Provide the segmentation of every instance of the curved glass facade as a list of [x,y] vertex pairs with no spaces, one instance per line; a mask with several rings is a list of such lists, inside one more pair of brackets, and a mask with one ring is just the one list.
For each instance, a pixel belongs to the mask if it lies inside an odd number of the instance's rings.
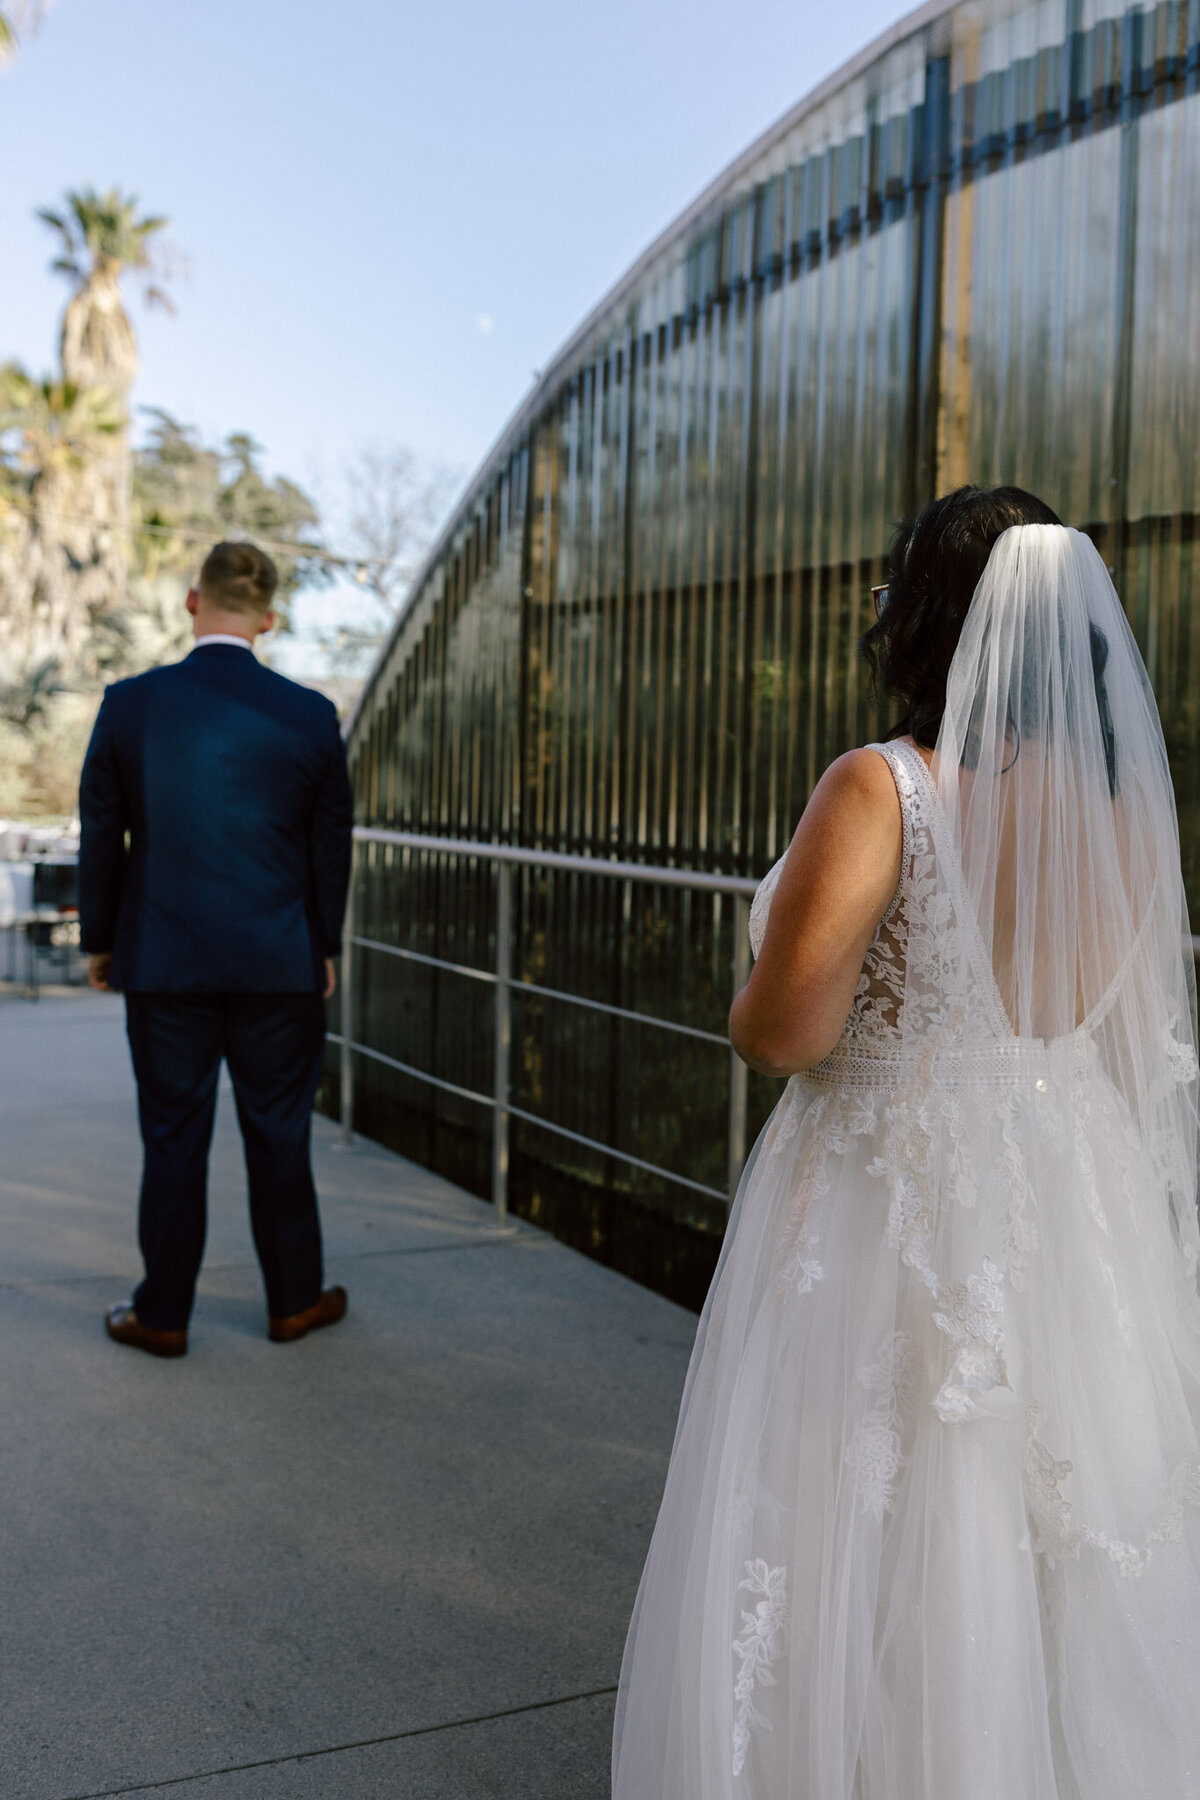
[[[1200,913],[1200,590],[1195,547],[1200,491],[1200,0],[1123,9],[1104,0],[989,0],[917,11],[765,134],[653,245],[563,348],[478,471],[369,680],[349,737],[360,819],[374,825],[756,876],[781,852],[818,774],[837,752],[881,733],[888,720],[867,694],[856,650],[893,521],[958,482],[1019,482],[1094,536],[1115,575],[1157,688],[1173,764],[1192,906]],[[723,1052],[618,1020],[519,997],[511,1056],[514,1104],[719,1189],[726,1156]],[[731,903],[527,871],[517,884],[514,976],[720,1031],[729,993]],[[719,1203],[515,1122],[511,1202],[579,1245],[691,1301],[701,1295],[725,1218]],[[489,1086],[489,995],[463,978],[364,952],[356,1035],[385,1053],[462,1085]],[[489,963],[493,876],[473,863],[373,846],[359,854],[359,929],[370,937],[466,963]],[[373,1063],[359,1075],[362,1128],[486,1193],[491,1123],[467,1103]],[[766,1112],[773,1090],[752,1084],[752,1125]]]

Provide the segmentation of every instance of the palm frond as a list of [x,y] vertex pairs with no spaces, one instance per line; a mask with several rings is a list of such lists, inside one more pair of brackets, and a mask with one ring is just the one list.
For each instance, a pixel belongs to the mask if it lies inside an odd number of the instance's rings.
[[35,217],[50,227],[57,230],[66,237],[71,238],[71,229],[64,217],[52,210],[44,208],[35,210]]
[[82,291],[98,275],[118,279],[127,270],[142,272],[145,304],[175,313],[168,287],[179,268],[187,269],[186,257],[149,242],[170,223],[166,215],[139,215],[139,196],[124,193],[116,186],[102,192],[91,186],[66,191],[62,208],[39,208],[34,216],[59,236],[61,253],[50,263],[53,272],[64,275]]
[[23,34],[36,34],[49,0],[11,0],[0,10],[0,62],[6,61],[18,52]]

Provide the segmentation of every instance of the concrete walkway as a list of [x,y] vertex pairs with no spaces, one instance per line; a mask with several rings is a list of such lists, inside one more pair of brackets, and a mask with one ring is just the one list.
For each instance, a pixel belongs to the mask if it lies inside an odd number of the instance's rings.
[[695,1318],[524,1226],[506,1240],[489,1233],[491,1210],[432,1175],[369,1145],[339,1155],[333,1130],[318,1122],[316,1154],[330,1275],[349,1286],[352,1312],[344,1325],[289,1347],[267,1342],[230,1095],[222,1096],[213,1161],[209,1247],[186,1360],[165,1363],[108,1343],[101,1331],[104,1305],[127,1296],[138,1272],[133,1229],[139,1152],[120,1002],[87,994],[0,1000],[0,1355],[5,1380],[0,1455],[0,1788],[4,1800],[151,1800],[600,1800],[608,1794],[608,1741],[621,1646],[664,1475]]

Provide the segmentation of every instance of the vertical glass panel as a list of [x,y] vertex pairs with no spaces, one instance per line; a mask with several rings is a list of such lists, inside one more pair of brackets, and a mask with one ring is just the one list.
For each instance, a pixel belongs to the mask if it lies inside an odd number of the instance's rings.
[[1011,482],[1040,494],[1071,523],[1099,522],[1108,518],[1118,323],[1117,308],[1120,139],[1108,130],[981,176],[949,197],[943,297],[945,333],[939,438],[939,490],[970,480],[982,485]]
[[1200,393],[1200,330],[1195,326],[1200,285],[1200,96],[1193,94],[1168,107],[1143,114],[1137,123],[1138,161],[1134,311],[1131,382],[1131,430],[1128,505],[1130,517],[1200,511],[1200,446],[1197,428],[1197,397]]

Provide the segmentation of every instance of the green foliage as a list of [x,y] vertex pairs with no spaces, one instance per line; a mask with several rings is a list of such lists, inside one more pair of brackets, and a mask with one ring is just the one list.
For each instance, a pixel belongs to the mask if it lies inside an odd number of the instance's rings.
[[81,466],[103,441],[118,436],[126,424],[124,412],[103,388],[81,388],[78,384],[49,376],[32,378],[18,363],[12,362],[0,367],[0,470],[10,478],[13,487],[31,488],[39,478],[55,470]]
[[307,494],[286,476],[268,479],[261,468],[262,449],[248,434],[232,433],[219,447],[204,446],[193,428],[183,425],[162,409],[148,409],[151,422],[146,441],[134,455],[133,508],[135,573],[152,580],[161,575],[191,576],[208,547],[221,539],[250,538],[271,555],[280,570],[278,609],[282,629],[287,629],[288,601],[301,587],[321,584],[329,578],[319,537],[317,508]]
[[68,690],[60,679],[60,667],[57,659],[49,657],[15,681],[0,683],[0,719],[24,732],[30,732],[35,726],[47,724],[51,713],[53,700]]

